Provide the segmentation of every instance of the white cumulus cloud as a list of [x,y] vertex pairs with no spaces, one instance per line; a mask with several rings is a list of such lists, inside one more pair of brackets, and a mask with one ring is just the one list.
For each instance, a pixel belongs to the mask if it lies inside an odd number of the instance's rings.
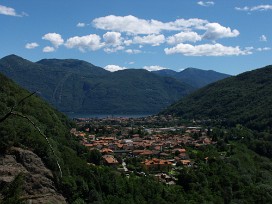
[[133,43],[132,39],[127,39],[123,41],[124,45],[128,46],[132,44]]
[[248,7],[250,6],[240,7],[235,7],[236,10],[241,11],[263,11],[272,10],[272,5],[256,5],[258,6]]
[[[223,26],[216,22],[210,22],[206,20],[197,18],[183,19],[184,18],[177,19],[174,21],[166,22],[162,22],[157,20],[151,19],[152,20],[141,19],[131,15],[126,16],[122,16],[108,15],[110,16],[101,17],[97,18],[92,21],[94,27],[100,29],[112,31],[120,33],[125,32],[129,38],[127,38],[122,42],[127,46],[128,46],[134,43],[145,44],[158,45],[165,42],[165,36],[160,33],[166,31],[180,31],[180,34],[168,39],[168,43],[175,43],[179,42],[190,41],[194,42],[200,40],[200,38],[210,40],[214,40],[222,38],[236,37],[240,34],[238,30]],[[195,30],[202,30],[206,32],[201,36]],[[140,36],[145,35],[147,36]]]
[[239,46],[233,47],[229,46],[225,46],[217,43],[215,44],[208,44],[196,45],[196,46],[189,44],[185,44],[181,43],[176,46],[172,48],[165,48],[164,50],[167,55],[179,53],[184,55],[187,56],[226,56],[237,55],[235,56],[241,55],[245,55],[252,54],[251,50],[254,48],[247,48],[244,50],[240,50]]
[[259,39],[260,41],[265,42],[267,41],[267,37],[265,35],[261,35]]
[[149,20],[141,19],[131,15],[126,16],[122,16],[108,15],[110,16],[101,17],[97,18],[92,21],[94,27],[105,30],[117,31],[118,32],[123,32],[136,35],[141,34],[158,34],[163,31],[178,31],[185,30],[189,28],[200,28],[209,21],[195,18],[189,19],[178,19],[172,22],[163,22],[153,19]]
[[14,8],[8,7],[1,5],[0,6],[0,14],[5,15],[12,16],[21,17],[23,16],[27,16],[27,14],[23,12],[22,14],[18,14]]
[[149,44],[153,46],[158,46],[163,43],[165,42],[165,38],[164,35],[160,34],[161,35],[152,34],[151,35],[141,36],[135,36],[132,41],[135,44]]
[[126,53],[131,54],[137,54],[142,53],[142,51],[137,49],[129,49],[125,50]]
[[198,4],[198,5],[206,7],[213,6],[215,3],[212,1],[200,1],[196,3]]
[[66,47],[69,48],[77,48],[81,51],[83,52],[87,49],[93,51],[101,49],[104,45],[105,44],[101,42],[101,37],[95,34],[89,34],[91,35],[81,36],[75,36],[68,39],[67,40],[65,44]]
[[64,43],[64,41],[61,36],[60,34],[56,33],[49,33],[45,34],[42,38],[43,40],[47,40],[51,42],[55,48],[57,48]]
[[125,67],[121,67],[117,65],[108,65],[103,68],[106,70],[112,72],[123,70],[128,69]]
[[169,69],[167,68],[156,65],[151,65],[153,66],[144,66],[143,68],[147,70],[148,71],[156,71],[165,69]]
[[169,24],[170,24],[176,28],[176,30],[182,31],[183,30],[188,31],[186,30],[194,29],[198,29],[202,30],[205,29],[204,27],[209,21],[203,19],[195,18],[192,18],[188,19],[178,19],[173,22],[169,22]]
[[235,7],[235,10],[242,11],[249,11],[251,9],[247,6],[243,7]]
[[[63,45],[67,48],[76,48],[83,52],[88,51],[94,51],[102,49],[107,53],[112,53],[120,51],[130,54],[136,54],[144,52],[141,48],[147,45],[156,46],[160,46],[165,43],[175,47],[165,49],[165,53],[175,52],[176,46],[191,45],[182,43],[195,43],[204,40],[211,40],[214,44],[217,39],[225,38],[236,37],[240,34],[238,30],[223,26],[218,23],[212,23],[206,20],[196,18],[184,19],[180,18],[173,21],[163,22],[152,19],[151,20],[141,19],[131,15],[125,16],[119,16],[111,15],[103,17],[97,18],[92,21],[92,25],[96,28],[104,30],[108,30],[102,35],[92,34],[81,36],[72,36],[65,41],[59,33],[48,33],[41,37],[42,39],[47,40],[53,45],[51,45],[56,51],[59,46]],[[76,25],[83,28],[86,24],[81,22]],[[27,45],[28,49],[31,49],[31,47],[36,45]],[[204,4],[212,1],[203,1]],[[162,31],[166,31],[162,35]],[[234,48],[232,47],[224,47],[227,48]]]
[[148,20],[140,19],[136,17],[131,15],[125,16],[120,16],[110,15],[103,17],[97,18],[93,20],[93,25],[97,28],[107,30],[111,30],[121,32],[125,32],[135,34],[148,34],[159,33],[163,27],[163,23],[155,20]]
[[85,27],[87,25],[84,23],[79,22],[77,25],[77,27]]
[[104,51],[108,53],[113,53],[118,51],[123,50],[126,48],[122,46],[118,46],[116,47],[110,47],[104,48]]
[[235,30],[231,30],[231,28],[223,26],[218,23],[209,23],[205,25],[205,28],[208,30],[204,33],[203,38],[203,39],[214,40],[221,38],[237,37],[240,34],[238,30],[234,29]]
[[122,44],[122,40],[121,33],[117,32],[108,32],[104,34],[103,36],[104,42],[107,44],[105,45],[114,46],[118,46]]
[[55,50],[55,48],[50,46],[47,46],[43,48],[43,52],[47,52],[46,53],[50,52],[54,52]]
[[263,48],[258,48],[255,50],[260,51],[268,51],[272,49],[269,47],[265,47]]
[[174,35],[167,38],[167,43],[170,44],[176,44],[184,42],[193,42],[200,41],[202,38],[198,33],[194,32],[181,32],[179,33]]
[[25,46],[26,49],[33,49],[39,46],[39,44],[35,42],[31,42],[33,43],[27,43]]

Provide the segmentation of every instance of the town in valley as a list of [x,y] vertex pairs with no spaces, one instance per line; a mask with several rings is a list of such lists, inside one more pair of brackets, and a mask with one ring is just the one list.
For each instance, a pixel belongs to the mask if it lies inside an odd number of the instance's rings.
[[202,154],[202,149],[208,146],[216,144],[216,139],[211,137],[212,128],[204,128],[195,121],[187,122],[169,115],[170,116],[152,116],[141,118],[133,118],[119,117],[117,118],[109,117],[101,119],[97,118],[78,118],[73,120],[77,122],[77,128],[72,128],[71,133],[79,139],[82,144],[92,152],[90,160],[90,165],[103,165],[111,167],[124,174],[128,177],[132,174],[140,176],[152,175],[159,181],[170,185],[175,184],[177,172],[183,168],[197,168],[199,158],[203,162],[207,162],[209,158]]

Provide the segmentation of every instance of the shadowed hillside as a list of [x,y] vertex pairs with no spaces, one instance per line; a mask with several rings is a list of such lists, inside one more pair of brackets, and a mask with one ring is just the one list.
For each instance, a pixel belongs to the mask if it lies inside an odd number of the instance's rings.
[[272,65],[266,67],[245,73],[214,83],[203,88],[174,104],[163,112],[165,114],[175,114],[186,118],[203,119],[217,119],[225,121],[231,125],[239,123],[258,130],[270,129],[272,124],[272,98],[271,94],[272,88]]
[[11,55],[0,59],[0,71],[23,87],[31,91],[36,91],[47,101],[53,105],[59,110],[63,112],[67,112],[99,114],[112,114],[116,113],[121,114],[145,114],[156,113],[194,90],[191,86],[172,78],[159,76],[144,70],[139,70],[133,69],[120,71],[112,73],[84,61],[70,59],[66,60],[50,59],[45,59],[35,63],[29,61],[14,55]]

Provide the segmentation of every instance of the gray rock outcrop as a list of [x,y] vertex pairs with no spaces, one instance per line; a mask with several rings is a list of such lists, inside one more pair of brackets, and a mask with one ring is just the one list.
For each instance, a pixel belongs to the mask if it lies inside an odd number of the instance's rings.
[[35,154],[31,151],[13,147],[9,150],[8,154],[0,155],[0,186],[5,186],[12,182],[16,176],[21,172],[24,176],[24,183],[22,187],[22,193],[21,198],[28,203],[36,204],[49,203],[59,204],[60,203],[66,203],[65,199],[62,195],[58,193],[54,185],[52,172],[46,168],[41,159]]

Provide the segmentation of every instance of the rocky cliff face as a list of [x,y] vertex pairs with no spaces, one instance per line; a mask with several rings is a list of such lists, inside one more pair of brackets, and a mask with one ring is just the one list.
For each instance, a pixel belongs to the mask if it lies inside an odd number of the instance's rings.
[[40,158],[35,154],[31,151],[13,147],[8,153],[4,155],[0,155],[0,186],[4,186],[7,185],[14,180],[15,177],[21,172],[24,176],[24,183],[22,187],[23,192],[22,193],[21,198],[28,203],[36,204],[45,203],[66,203],[65,198],[61,194],[57,193],[56,189],[53,182],[53,176],[51,170],[47,169]]

